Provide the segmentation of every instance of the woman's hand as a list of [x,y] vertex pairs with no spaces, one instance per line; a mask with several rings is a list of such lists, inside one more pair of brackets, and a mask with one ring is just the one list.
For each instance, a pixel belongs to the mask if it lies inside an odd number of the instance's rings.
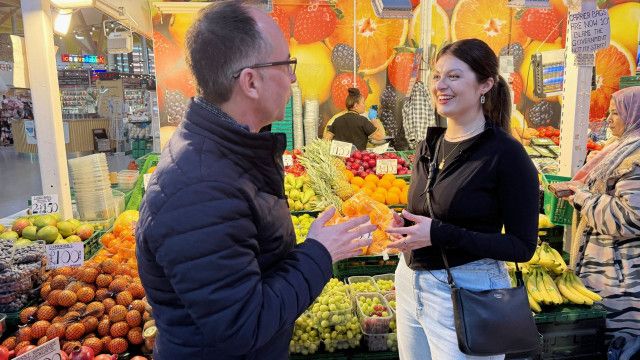
[[399,215],[394,215],[394,220],[391,226],[386,230],[393,242],[387,245],[388,248],[394,248],[404,252],[425,247],[432,245],[430,236],[430,232],[432,220],[431,218],[412,214],[405,210],[403,210],[402,214],[404,218],[415,223],[413,226],[403,227],[403,222]]

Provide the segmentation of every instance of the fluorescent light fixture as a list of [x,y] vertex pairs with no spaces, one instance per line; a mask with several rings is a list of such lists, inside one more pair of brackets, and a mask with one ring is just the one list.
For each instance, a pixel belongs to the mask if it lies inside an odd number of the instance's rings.
[[54,20],[54,32],[59,35],[66,35],[69,29],[72,17],[72,10],[59,10]]
[[50,0],[52,5],[60,9],[71,9],[82,8],[93,7],[95,4],[95,0]]
[[[203,8],[214,3],[220,0],[215,0],[212,2],[154,2],[153,5],[158,9],[161,14],[191,14],[196,13]],[[272,5],[273,0],[260,0],[256,5],[263,10],[268,13],[272,11],[273,3]]]

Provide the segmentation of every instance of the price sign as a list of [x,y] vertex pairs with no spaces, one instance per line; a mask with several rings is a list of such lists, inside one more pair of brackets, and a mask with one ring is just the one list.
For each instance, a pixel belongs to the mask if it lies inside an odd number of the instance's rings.
[[378,154],[383,154],[388,151],[389,145],[389,143],[384,143],[386,144],[380,145],[370,149],[371,152]]
[[354,145],[350,143],[333,140],[331,143],[330,155],[341,157],[349,157],[353,151]]
[[33,215],[42,214],[46,214],[58,212],[59,209],[58,196],[57,194],[47,195],[31,196],[31,212]]
[[146,191],[152,174],[144,174],[143,177],[143,182],[144,190]]
[[14,360],[61,360],[62,358],[60,352],[61,351],[60,347],[59,338],[57,337],[53,339],[48,341],[32,350],[14,358]]
[[571,30],[571,51],[574,53],[589,53],[609,46],[610,42],[610,29],[609,14],[605,8],[600,10],[589,10],[578,13],[569,14],[569,23]]
[[397,174],[397,159],[378,159],[376,162],[376,174],[380,175],[387,174]]
[[53,269],[68,266],[81,266],[84,261],[84,245],[81,241],[68,244],[58,244],[46,245],[47,261],[48,259],[47,269]]
[[499,72],[502,74],[510,74],[514,72],[515,71],[514,60],[514,56],[512,55],[503,55],[499,57]]
[[283,163],[285,167],[293,166],[294,164],[294,163],[292,155],[286,154],[284,154],[283,157]]

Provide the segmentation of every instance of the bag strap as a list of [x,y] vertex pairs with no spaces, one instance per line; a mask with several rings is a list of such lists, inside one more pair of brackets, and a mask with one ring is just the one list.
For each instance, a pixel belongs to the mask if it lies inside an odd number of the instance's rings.
[[[437,142],[437,144],[429,166],[429,172],[427,180],[426,199],[428,211],[431,218],[435,219],[431,201],[431,194],[433,185],[438,175],[437,159],[437,155],[440,150],[443,137]],[[440,246],[440,251],[447,274],[447,281],[451,289],[457,288],[452,275],[444,247]],[[516,269],[515,273],[517,286],[523,286],[524,284],[523,278],[517,262],[515,263]]]

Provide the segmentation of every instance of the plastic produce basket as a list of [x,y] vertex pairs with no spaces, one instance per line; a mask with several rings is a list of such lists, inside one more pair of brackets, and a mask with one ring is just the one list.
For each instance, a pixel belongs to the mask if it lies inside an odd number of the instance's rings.
[[340,280],[344,280],[350,276],[370,276],[390,273],[394,273],[398,263],[399,259],[397,255],[389,255],[389,259],[385,261],[382,256],[360,256],[342,260],[333,264],[333,275]]
[[[387,293],[395,290],[395,274],[391,273],[387,274],[377,275],[373,276],[373,279],[379,292],[385,294]],[[394,282],[394,285],[392,289],[382,289],[378,283],[379,280],[389,280]]]
[[[358,315],[363,333],[370,334],[385,334],[389,332],[389,324],[393,318],[393,314],[389,307],[389,306],[384,297],[378,293],[359,293],[354,295],[357,306]],[[357,299],[364,298],[370,299],[373,298],[377,298],[380,304],[386,308],[387,316],[375,317],[365,315]]]
[[[349,284],[349,292],[354,296],[359,293],[363,293],[376,292],[378,291],[375,282],[372,277],[368,276],[352,276],[347,279],[347,283]],[[368,283],[371,290],[364,290],[358,291],[353,285],[357,283]]]
[[554,194],[547,190],[549,184],[571,180],[571,178],[557,175],[543,174],[542,177],[544,192],[544,211],[554,225],[570,225],[572,222],[573,208],[568,201],[556,198]]

